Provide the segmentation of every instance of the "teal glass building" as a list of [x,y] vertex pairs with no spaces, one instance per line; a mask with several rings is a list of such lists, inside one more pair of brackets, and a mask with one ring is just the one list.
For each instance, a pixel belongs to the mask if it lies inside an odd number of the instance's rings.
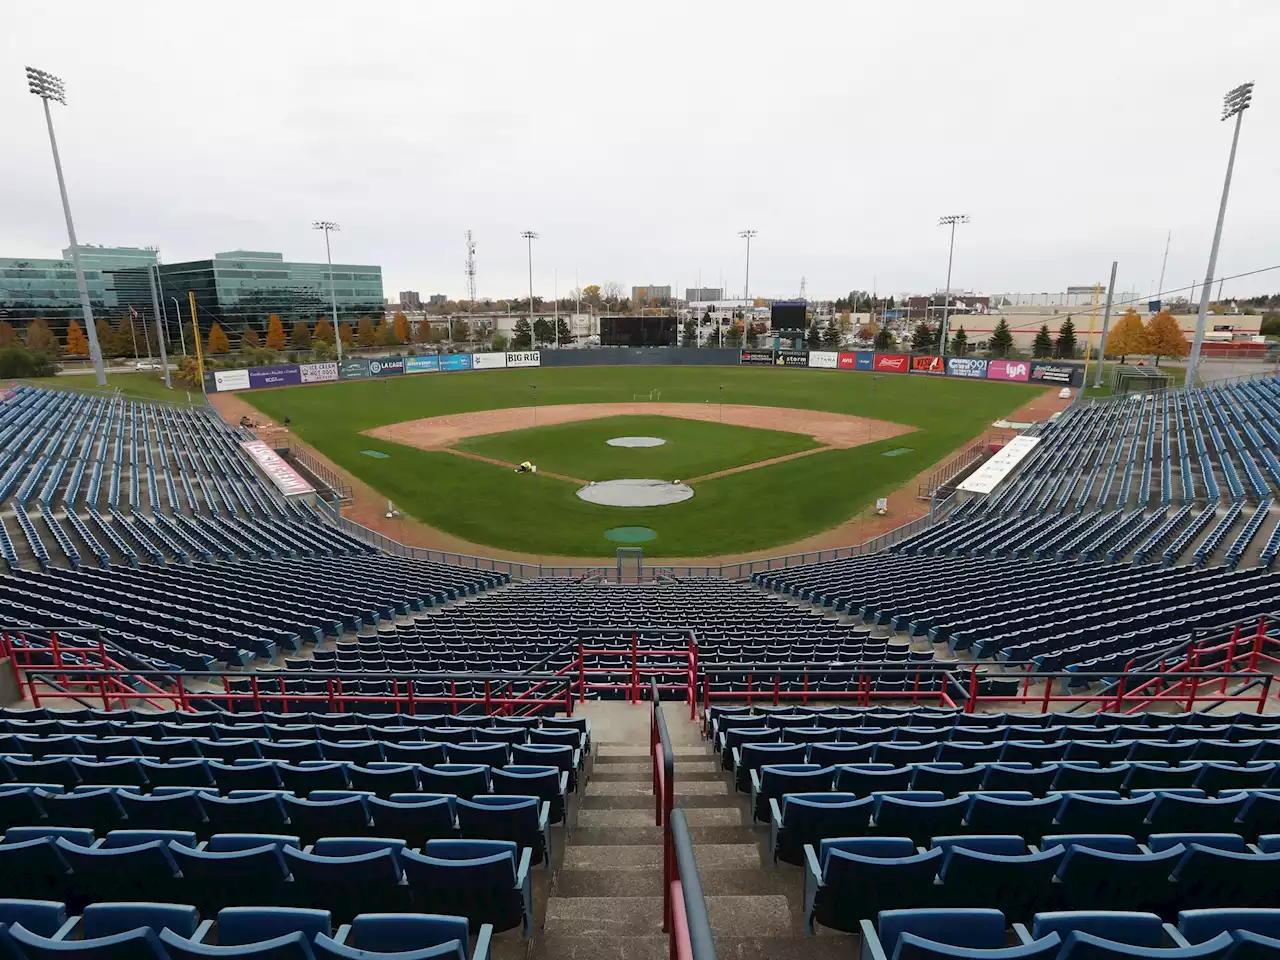
[[[59,336],[64,335],[69,319],[81,320],[82,312],[70,247],[65,248],[62,259],[0,258],[0,318],[20,326],[32,319],[43,318]],[[158,250],[151,248],[107,247],[80,245],[79,252],[94,316],[114,323],[131,305],[142,316],[150,317],[153,311],[147,269],[158,262]]]
[[[329,267],[324,263],[287,262],[281,253],[240,250],[216,254],[212,260],[160,265],[159,274],[166,311],[174,307],[172,297],[179,301],[184,322],[189,321],[188,291],[194,292],[203,331],[215,320],[229,333],[250,329],[265,331],[270,314],[279,314],[287,330],[298,319],[313,325],[317,319],[330,316]],[[355,323],[360,317],[382,318],[384,305],[381,266],[333,264],[333,281],[339,320]]]

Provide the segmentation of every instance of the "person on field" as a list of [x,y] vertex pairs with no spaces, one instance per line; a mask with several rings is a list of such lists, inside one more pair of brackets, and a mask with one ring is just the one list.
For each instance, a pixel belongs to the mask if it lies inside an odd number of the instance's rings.
[[519,465],[514,471],[518,473],[536,472],[534,465],[529,461],[526,460]]

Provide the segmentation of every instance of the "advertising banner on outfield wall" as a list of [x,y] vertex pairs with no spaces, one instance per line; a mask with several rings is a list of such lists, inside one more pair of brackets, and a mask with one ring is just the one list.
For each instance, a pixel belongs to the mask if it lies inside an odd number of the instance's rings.
[[802,367],[807,367],[809,364],[809,354],[803,351],[787,350],[778,350],[774,364],[779,366]]
[[850,352],[841,352],[838,356],[838,369],[853,370],[857,368],[857,362],[858,354]]
[[230,371],[215,371],[214,376],[217,391],[229,391],[250,389],[251,385],[249,372],[245,370],[234,370]]
[[810,351],[808,366],[812,368],[831,369],[837,369],[839,362],[840,354],[832,351]]
[[942,375],[946,372],[942,356],[912,356],[911,361],[911,372],[920,373]]
[[477,370],[486,369],[496,369],[503,368],[507,366],[505,353],[490,353],[477,353],[472,355],[472,368]]
[[745,349],[740,351],[740,363],[745,364],[757,365],[760,364],[771,365],[774,361],[773,351],[766,349]]
[[302,382],[297,365],[271,365],[249,369],[249,381],[252,389],[282,386],[297,385]]
[[429,356],[405,357],[404,370],[405,374],[435,372],[440,369],[439,357],[435,355]]
[[875,353],[873,370],[880,372],[908,373],[909,368],[909,356],[899,354],[887,354]]
[[300,378],[302,383],[313,383],[334,381],[339,378],[337,362],[304,363],[299,365]]
[[1033,363],[1031,367],[1030,380],[1034,382],[1045,382],[1063,385],[1072,383],[1074,374],[1079,368],[1073,365],[1044,363]]
[[405,374],[405,358],[399,356],[389,357],[370,358],[368,362],[370,375],[374,377],[381,377]]
[[537,367],[541,365],[539,351],[527,351],[523,352],[508,352],[505,356],[505,366],[510,367],[520,368],[523,367]]
[[987,375],[989,379],[1016,381],[1025,381],[1029,379],[1030,366],[1028,362],[1017,360],[990,360],[988,366]]
[[985,379],[987,375],[988,360],[984,358],[948,357],[946,361],[947,375],[954,377]]
[[439,357],[441,371],[455,371],[470,370],[472,367],[472,354],[446,354]]
[[364,379],[369,377],[369,365],[368,360],[361,358],[345,359],[339,363],[339,376],[341,380],[356,379]]

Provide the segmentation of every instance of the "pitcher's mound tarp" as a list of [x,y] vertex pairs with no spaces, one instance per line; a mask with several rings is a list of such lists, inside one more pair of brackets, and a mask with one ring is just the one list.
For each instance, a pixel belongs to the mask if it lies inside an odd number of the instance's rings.
[[625,507],[647,507],[674,504],[691,498],[694,494],[693,488],[678,481],[668,481],[653,479],[622,479],[590,483],[577,491],[577,496],[586,501],[603,505]]

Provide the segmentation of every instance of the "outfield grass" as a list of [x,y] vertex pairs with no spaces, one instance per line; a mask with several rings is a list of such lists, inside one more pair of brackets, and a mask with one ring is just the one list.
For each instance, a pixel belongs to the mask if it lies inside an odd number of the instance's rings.
[[[107,375],[107,390],[119,389],[125,395],[149,399],[184,401],[188,400],[188,390],[175,384],[174,390],[166,389],[161,372],[138,372],[134,373],[115,373]],[[93,373],[39,378],[30,378],[22,381],[31,385],[57,389],[100,390]],[[203,392],[196,391],[189,396],[192,401],[199,402],[203,400]]]
[[[617,367],[613,368],[548,368],[414,376],[243,393],[242,397],[276,420],[290,416],[294,432],[418,519],[471,542],[541,555],[602,556],[617,546],[603,536],[604,530],[619,525],[652,526],[659,536],[644,547],[649,556],[708,556],[778,546],[834,527],[984,432],[991,422],[1006,416],[1044,389],[1021,384],[775,368]],[[589,504],[575,497],[575,485],[540,475],[530,476],[446,453],[423,451],[359,434],[372,427],[442,414],[532,405],[534,383],[539,404],[631,402],[633,394],[658,389],[664,402],[717,402],[722,384],[725,402],[795,408],[797,425],[803,425],[805,409],[860,415],[917,427],[915,433],[847,450],[829,451],[697,484],[692,500],[660,508],[616,508]],[[386,460],[361,455],[367,449],[389,454]],[[882,454],[900,447],[910,451],[890,458]]]
[[[529,460],[537,464],[539,469],[589,480],[633,478],[680,479],[695,477],[737,466],[816,448],[819,444],[807,435],[669,417],[621,416],[589,421],[546,426],[477,437],[454,444],[460,449],[513,463]],[[653,436],[667,441],[661,446],[642,448],[612,447],[606,441],[620,436]]]

